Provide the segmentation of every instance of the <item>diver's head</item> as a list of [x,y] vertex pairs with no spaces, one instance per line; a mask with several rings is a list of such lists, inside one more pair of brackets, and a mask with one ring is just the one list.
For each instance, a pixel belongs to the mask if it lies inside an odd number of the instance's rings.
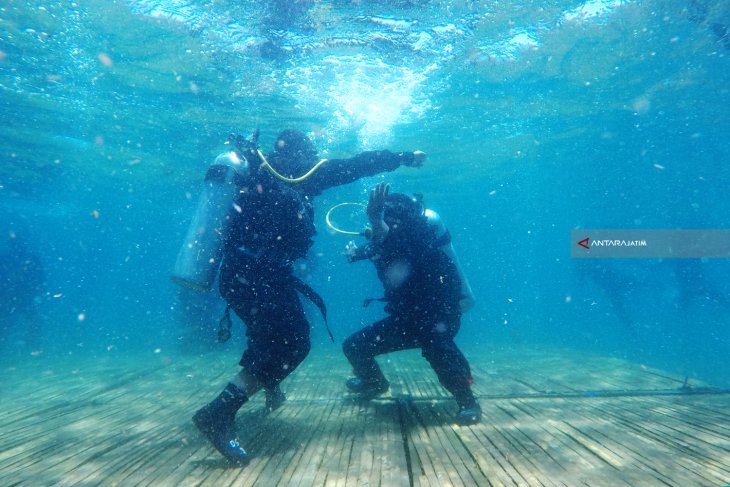
[[387,196],[384,204],[383,219],[390,228],[395,227],[417,221],[424,218],[424,208],[420,198],[413,197],[400,193],[392,193]]
[[317,152],[312,142],[303,132],[292,129],[285,129],[278,136],[274,148],[275,152],[285,157],[305,163],[309,163],[317,159]]
[[300,176],[307,171],[318,161],[317,152],[312,142],[303,132],[292,129],[285,129],[278,136],[274,146],[274,150],[268,157],[274,168],[283,175],[290,177],[296,177]]

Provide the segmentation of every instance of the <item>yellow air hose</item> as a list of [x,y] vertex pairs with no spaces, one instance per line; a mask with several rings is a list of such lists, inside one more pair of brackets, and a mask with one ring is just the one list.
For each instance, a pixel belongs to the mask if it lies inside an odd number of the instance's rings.
[[322,159],[303,175],[299,177],[295,178],[289,178],[280,174],[269,164],[261,150],[257,150],[259,156],[263,162],[262,166],[266,168],[270,173],[278,179],[285,182],[290,183],[296,183],[304,181],[308,178],[325,163],[328,162],[328,159]]

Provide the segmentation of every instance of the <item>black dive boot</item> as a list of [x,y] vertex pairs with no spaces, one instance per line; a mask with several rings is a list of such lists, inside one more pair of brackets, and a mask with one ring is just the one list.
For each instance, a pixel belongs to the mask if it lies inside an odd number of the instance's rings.
[[472,425],[479,423],[481,419],[481,409],[479,403],[470,391],[462,397],[456,397],[459,407],[459,411],[456,419],[458,424],[465,426]]
[[245,466],[248,462],[248,455],[240,445],[235,429],[235,414],[248,399],[244,391],[230,382],[216,399],[197,411],[193,417],[193,421],[196,426],[209,440],[218,451],[231,463],[237,466]]

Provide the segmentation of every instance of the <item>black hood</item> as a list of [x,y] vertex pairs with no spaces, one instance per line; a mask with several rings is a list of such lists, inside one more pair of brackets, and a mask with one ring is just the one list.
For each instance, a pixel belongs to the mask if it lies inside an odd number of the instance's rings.
[[277,171],[286,176],[291,177],[296,177],[300,176],[311,168],[318,160],[317,151],[312,142],[302,131],[288,129],[281,132],[278,136],[274,146],[274,151],[268,155],[269,162]]
[[386,199],[384,206],[384,213],[383,217],[386,223],[397,222],[402,224],[412,222],[419,221],[424,218],[424,208],[420,199],[416,198],[400,193],[391,193]]

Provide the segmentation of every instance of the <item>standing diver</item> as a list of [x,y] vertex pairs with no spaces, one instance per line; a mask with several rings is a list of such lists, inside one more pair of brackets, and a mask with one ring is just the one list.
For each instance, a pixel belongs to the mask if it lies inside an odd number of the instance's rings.
[[329,188],[353,182],[361,178],[396,169],[402,165],[420,167],[425,159],[425,152],[366,151],[350,159],[318,160],[316,149],[304,133],[294,130],[285,130],[278,135],[273,151],[264,157],[257,145],[258,130],[248,142],[239,136],[231,136],[235,149],[218,156],[206,174],[204,191],[176,262],[173,281],[202,290],[211,286],[220,265],[219,291],[228,304],[246,325],[247,347],[240,360],[241,370],[215,399],[195,413],[192,421],[230,463],[240,466],[247,464],[248,456],[238,440],[234,416],[244,403],[259,390],[276,391],[280,382],[296,369],[310,351],[310,325],[306,319],[298,292],[313,301],[325,315],[324,303],[316,292],[293,274],[293,262],[306,256],[315,234],[313,198]]
[[374,357],[400,350],[418,348],[436,373],[440,383],[454,396],[459,407],[456,421],[463,426],[480,422],[481,408],[471,389],[473,381],[468,361],[453,340],[460,329],[461,314],[473,306],[474,296],[454,254],[449,233],[436,213],[424,207],[419,199],[396,193],[390,194],[388,185],[380,183],[371,191],[367,211],[371,227],[371,241],[365,247],[357,248],[352,241],[348,246],[346,254],[350,263],[367,258],[373,262],[385,290],[385,310],[388,316],[354,333],[343,342],[343,352],[352,366],[355,377],[346,380],[346,388],[368,400],[387,391],[390,385]]

